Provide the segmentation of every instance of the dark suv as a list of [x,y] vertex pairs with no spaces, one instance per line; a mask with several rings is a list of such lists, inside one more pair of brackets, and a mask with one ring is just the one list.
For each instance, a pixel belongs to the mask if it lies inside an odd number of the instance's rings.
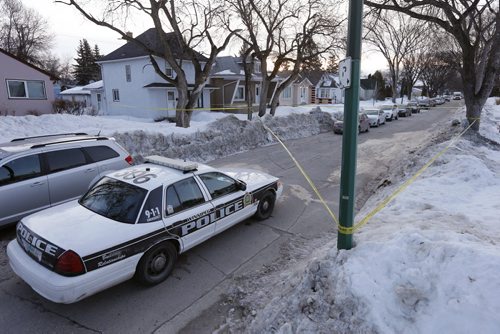
[[117,144],[114,138],[98,136],[90,136],[84,133],[74,133],[22,138],[15,139],[10,142],[0,144],[0,227],[16,222],[25,216],[45,208],[77,198],[87,191],[89,187],[104,174],[113,170],[119,170],[132,164],[132,158],[127,151]]

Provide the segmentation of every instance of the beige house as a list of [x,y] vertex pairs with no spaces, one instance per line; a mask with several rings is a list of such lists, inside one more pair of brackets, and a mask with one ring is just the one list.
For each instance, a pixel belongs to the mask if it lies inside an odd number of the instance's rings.
[[39,68],[20,59],[14,55],[0,48],[0,80],[2,84],[0,87],[0,115],[12,115],[21,116],[31,114],[36,115],[50,113],[53,111],[54,91],[53,81],[56,80],[51,74]]
[[241,57],[223,56],[225,57],[217,57],[216,62],[212,69],[210,77],[210,86],[214,88],[210,98],[212,111],[224,111],[238,113],[247,113],[247,99],[251,99],[252,105],[255,112],[258,108],[258,105],[264,97],[269,104],[276,89],[277,79],[272,82],[266,97],[262,96],[261,89],[262,76],[260,74],[260,63],[255,61],[249,87],[250,96],[246,96],[247,92],[245,84],[245,77],[243,61]]
[[[295,106],[309,104],[311,103],[311,99],[313,87],[314,87],[310,80],[303,74],[299,74],[299,76],[294,82],[284,89],[279,98],[279,105],[284,106]],[[280,75],[285,76],[285,74],[283,73]]]

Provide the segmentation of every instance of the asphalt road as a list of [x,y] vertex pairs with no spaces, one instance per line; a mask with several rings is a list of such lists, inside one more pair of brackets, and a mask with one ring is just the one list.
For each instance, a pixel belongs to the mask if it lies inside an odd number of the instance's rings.
[[[264,171],[281,178],[285,186],[283,197],[279,201],[271,218],[263,222],[250,219],[228,230],[181,256],[171,276],[164,283],[147,289],[130,280],[72,305],[60,305],[45,300],[11,272],[5,254],[6,240],[14,237],[13,229],[0,231],[0,332],[5,333],[25,333],[42,332],[75,333],[103,332],[108,333],[172,333],[176,332],[195,333],[210,332],[218,326],[236,301],[226,296],[245,279],[250,279],[255,272],[264,273],[263,269],[276,270],[292,262],[290,257],[300,253],[305,255],[316,240],[335,237],[337,229],[281,145],[272,145],[211,162],[212,166],[253,168]],[[394,121],[359,136],[358,147],[357,208],[361,206],[371,193],[397,173],[401,162],[451,128],[449,124],[460,102],[451,102],[432,110]],[[338,202],[342,136],[327,133],[285,143],[311,177],[330,207],[337,211]]]

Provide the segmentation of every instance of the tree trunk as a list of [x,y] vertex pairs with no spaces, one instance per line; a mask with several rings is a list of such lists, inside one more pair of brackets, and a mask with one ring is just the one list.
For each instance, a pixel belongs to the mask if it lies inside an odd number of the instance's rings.
[[266,113],[268,91],[269,93],[270,82],[264,77],[262,82],[261,83],[261,97],[259,103],[259,111],[258,116],[263,117]]
[[272,99],[271,102],[270,109],[270,113],[273,117],[275,114],[275,112],[279,102],[279,94],[275,94]]

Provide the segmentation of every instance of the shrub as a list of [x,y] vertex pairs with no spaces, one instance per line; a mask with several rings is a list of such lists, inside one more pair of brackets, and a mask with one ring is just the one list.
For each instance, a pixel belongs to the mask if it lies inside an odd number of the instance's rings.
[[73,101],[58,99],[53,102],[53,109],[55,113],[68,114],[76,115],[80,116],[81,115],[86,115],[95,116],[99,113],[92,107],[86,107],[84,102],[80,101]]

